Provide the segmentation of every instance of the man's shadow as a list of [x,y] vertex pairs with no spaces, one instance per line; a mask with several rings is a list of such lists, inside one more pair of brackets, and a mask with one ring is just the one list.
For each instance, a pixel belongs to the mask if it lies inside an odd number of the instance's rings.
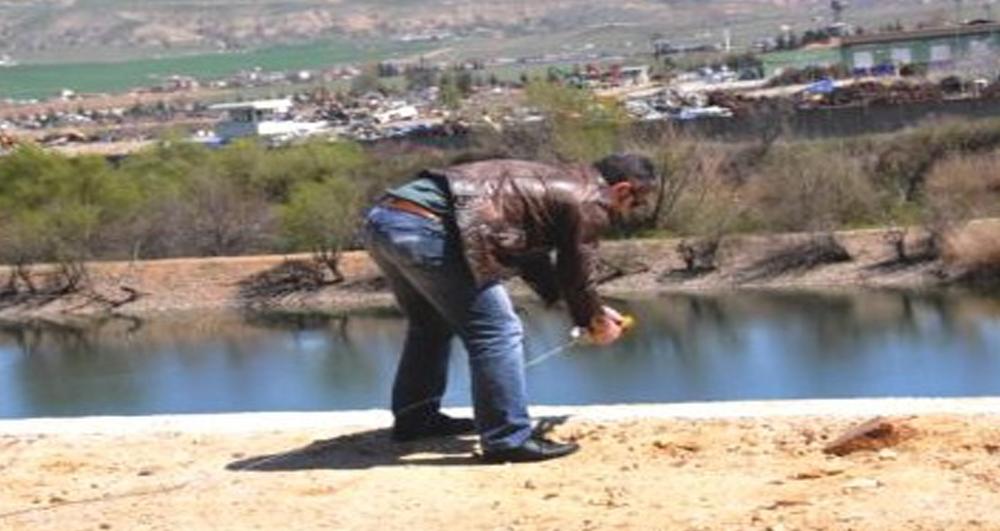
[[[279,472],[313,470],[355,470],[386,466],[467,466],[481,463],[475,453],[478,439],[474,436],[445,437],[402,443],[393,442],[390,437],[391,430],[383,428],[314,441],[306,446],[272,454],[265,454],[242,459],[229,463],[226,470],[241,472]],[[568,417],[542,418],[535,429],[535,434],[544,434],[566,421]]]

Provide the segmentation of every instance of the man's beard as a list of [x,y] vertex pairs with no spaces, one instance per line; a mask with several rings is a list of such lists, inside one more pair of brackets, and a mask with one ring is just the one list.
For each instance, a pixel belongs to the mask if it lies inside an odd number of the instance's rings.
[[619,229],[629,229],[636,228],[644,223],[649,217],[648,207],[642,206],[629,209],[628,212],[623,212],[617,209],[610,209],[609,214],[611,225]]

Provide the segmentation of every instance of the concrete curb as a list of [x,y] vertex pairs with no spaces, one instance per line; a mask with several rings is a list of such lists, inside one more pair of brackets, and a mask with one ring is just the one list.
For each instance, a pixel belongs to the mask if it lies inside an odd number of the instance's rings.
[[[895,398],[871,399],[755,401],[593,406],[538,406],[530,410],[535,417],[570,416],[578,420],[610,422],[634,419],[738,419],[776,417],[809,417],[854,418],[858,417],[941,414],[962,415],[1000,415],[1000,397],[977,398]],[[120,435],[168,432],[199,433],[251,433],[340,428],[376,428],[390,426],[392,418],[390,412],[383,410],[337,412],[278,412],[110,417],[51,418],[12,420],[0,420],[0,435]],[[467,408],[448,409],[451,414],[469,416],[472,412]]]

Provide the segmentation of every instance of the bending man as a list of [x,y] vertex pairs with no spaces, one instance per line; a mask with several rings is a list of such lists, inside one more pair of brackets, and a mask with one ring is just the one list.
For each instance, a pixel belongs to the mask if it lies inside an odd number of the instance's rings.
[[[593,165],[552,165],[516,160],[490,160],[423,172],[413,181],[389,191],[368,213],[364,235],[369,252],[383,272],[408,320],[408,329],[393,388],[394,440],[403,441],[478,431],[486,462],[535,461],[569,455],[579,447],[555,442],[533,435],[527,405],[521,323],[501,280],[518,275],[550,305],[564,299],[576,326],[585,327],[596,344],[610,344],[622,334],[621,315],[603,305],[596,291],[593,276],[599,233],[630,214],[655,188],[654,169],[648,158],[632,155],[613,155]],[[450,418],[439,411],[446,384],[451,339],[457,334],[469,353],[475,421]]]

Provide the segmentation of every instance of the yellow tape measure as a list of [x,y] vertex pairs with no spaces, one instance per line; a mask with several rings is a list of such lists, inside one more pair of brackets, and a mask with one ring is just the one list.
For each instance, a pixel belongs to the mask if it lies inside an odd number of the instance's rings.
[[[571,336],[575,342],[586,344],[590,342],[589,333],[587,329],[582,327],[574,327],[571,332]],[[635,327],[636,323],[635,317],[631,315],[623,315],[619,325],[625,334]]]

